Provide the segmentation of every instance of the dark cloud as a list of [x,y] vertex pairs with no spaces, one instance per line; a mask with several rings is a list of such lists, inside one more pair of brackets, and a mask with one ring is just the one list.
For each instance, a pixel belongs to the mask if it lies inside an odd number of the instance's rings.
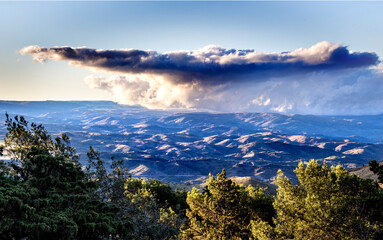
[[132,105],[137,104],[150,108],[160,109],[181,108],[227,112],[273,112],[315,114],[374,114],[383,112],[383,71],[380,66],[376,66],[379,62],[377,54],[368,52],[352,52],[345,46],[328,42],[321,42],[313,46],[280,53],[268,53],[251,50],[235,50],[214,46],[210,46],[194,51],[176,51],[161,53],[154,51],[144,51],[132,49],[112,50],[105,50],[85,48],[59,47],[48,48],[32,46],[21,49],[20,54],[31,54],[35,61],[43,62],[47,60],[58,61],[67,61],[74,66],[116,73],[109,76],[88,76],[84,82],[91,88],[101,89],[108,92],[113,99],[119,103]]
[[154,51],[145,51],[132,49],[112,50],[103,50],[87,48],[58,47],[48,48],[32,46],[21,49],[20,54],[31,54],[34,59],[41,62],[47,60],[65,60],[76,66],[93,68],[100,70],[131,74],[153,74],[166,75],[175,83],[197,82],[201,84],[216,84],[230,81],[249,80],[253,81],[262,80],[271,77],[278,77],[286,74],[291,75],[310,72],[343,69],[368,67],[379,63],[378,57],[375,53],[365,52],[351,52],[344,46],[327,42],[321,42],[311,47],[298,49],[290,52],[274,53],[258,52],[254,50],[229,50],[215,46],[210,46],[194,51],[177,51],[162,53]]
[[378,56],[374,53],[365,52],[359,53],[361,52],[352,53],[346,48],[348,47],[339,47],[334,50],[331,54],[331,55],[327,64],[336,68],[353,68],[364,67],[378,64],[379,63]]

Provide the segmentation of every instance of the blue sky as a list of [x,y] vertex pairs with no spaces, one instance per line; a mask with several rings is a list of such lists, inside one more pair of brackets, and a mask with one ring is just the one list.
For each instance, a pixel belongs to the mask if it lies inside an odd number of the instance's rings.
[[[76,100],[115,99],[111,93],[100,88],[91,88],[82,80],[91,75],[108,75],[104,72],[90,71],[86,68],[69,66],[67,61],[48,61],[42,64],[33,62],[30,56],[22,56],[17,52],[26,46],[35,45],[43,47],[63,46],[78,47],[84,46],[97,49],[112,49],[131,48],[143,50],[151,49],[160,53],[181,50],[196,50],[208,45],[217,45],[229,49],[254,49],[261,52],[276,53],[310,47],[322,41],[328,41],[332,43],[341,43],[351,51],[362,52],[373,52],[383,57],[383,14],[383,2],[0,2],[0,89],[0,100]],[[252,99],[268,98],[259,91]],[[321,110],[326,105],[320,105],[314,113],[327,113]],[[305,113],[303,108],[292,108],[289,110]],[[254,108],[253,110],[268,111],[268,108]],[[285,102],[289,100],[289,96],[285,95]],[[363,113],[356,109],[353,113]]]

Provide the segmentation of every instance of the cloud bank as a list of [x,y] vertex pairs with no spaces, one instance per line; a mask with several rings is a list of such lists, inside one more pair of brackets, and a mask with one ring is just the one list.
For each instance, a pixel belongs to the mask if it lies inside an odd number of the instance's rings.
[[[125,104],[137,104],[151,108],[183,108],[203,110],[230,111],[256,111],[325,114],[362,114],[383,112],[383,101],[379,96],[383,96],[382,71],[376,67],[379,63],[379,57],[373,52],[352,52],[345,46],[328,42],[321,42],[308,48],[300,48],[289,52],[275,53],[258,52],[252,49],[246,50],[227,49],[216,46],[209,46],[193,51],[176,51],[161,53],[150,50],[145,51],[133,49],[105,50],[86,48],[59,47],[47,48],[36,46],[29,46],[20,50],[20,55],[31,54],[34,61],[43,62],[49,60],[57,61],[64,60],[75,66],[114,74],[108,77],[90,76],[84,80],[89,87],[103,89],[109,92],[115,101]],[[377,108],[375,104],[381,104]]]

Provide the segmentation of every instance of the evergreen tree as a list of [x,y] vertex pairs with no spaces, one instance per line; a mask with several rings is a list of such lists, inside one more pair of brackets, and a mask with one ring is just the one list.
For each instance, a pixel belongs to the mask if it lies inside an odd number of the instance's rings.
[[1,239],[97,239],[108,238],[116,235],[118,230],[122,229],[121,224],[117,222],[115,216],[119,210],[117,206],[101,199],[92,197],[97,186],[94,181],[89,180],[82,169],[74,150],[69,144],[69,137],[57,138],[54,142],[43,126],[32,124],[31,128],[22,116],[13,120],[8,117],[6,123],[9,132],[6,136],[4,144],[1,149],[6,151],[7,155],[11,156],[13,160],[10,164],[0,163],[0,214],[1,218],[0,229]]
[[34,146],[36,148],[44,149],[54,156],[62,156],[69,159],[73,162],[78,162],[78,156],[76,153],[76,149],[70,146],[70,139],[66,134],[62,134],[53,139],[44,126],[40,124],[30,123],[22,116],[16,116],[12,119],[7,113],[5,123],[7,130],[4,140],[4,144],[1,150],[6,150],[7,155],[13,160],[17,162],[22,162]]
[[167,208],[171,207],[175,212],[179,213],[183,216],[185,216],[185,212],[188,207],[186,201],[187,195],[187,191],[183,190],[178,190],[178,189],[174,191],[169,185],[160,181],[156,179],[147,180],[137,179],[133,179],[131,178],[126,181],[125,189],[127,195],[135,194],[139,192],[144,190],[149,192],[154,198],[157,204],[161,208]]
[[261,239],[335,239],[382,239],[383,221],[383,210],[382,206],[383,198],[383,194],[381,190],[374,181],[370,180],[362,179],[355,175],[350,175],[347,170],[340,166],[329,168],[325,162],[322,166],[315,161],[310,161],[306,168],[301,162],[295,172],[299,181],[297,185],[293,185],[289,179],[283,176],[283,172],[279,171],[276,183],[278,187],[277,197],[274,203],[277,213],[277,217],[275,223],[277,228],[273,229],[265,223],[260,222],[254,223],[253,228],[254,237]]
[[139,240],[152,239],[175,239],[184,220],[184,214],[186,203],[185,191],[172,191],[169,185],[163,183],[157,180],[153,180],[133,179],[131,178],[126,181],[125,191],[126,198],[122,207],[125,216],[133,223],[132,230],[125,239],[135,239]]
[[202,193],[198,190],[194,188],[187,196],[187,202],[190,207],[186,214],[189,221],[185,226],[180,236],[184,239],[249,239],[251,236],[251,220],[260,220],[271,223],[274,212],[272,204],[272,197],[266,195],[263,188],[244,187],[227,178],[224,170],[215,178],[210,174],[209,178],[206,183],[206,186]]
[[33,224],[30,217],[35,214],[35,209],[28,204],[32,198],[37,189],[32,189],[16,180],[14,177],[11,177],[11,169],[2,161],[0,161],[0,239],[20,239],[26,236],[26,232],[29,232]]
[[[1,231],[4,236],[12,238],[25,237],[32,239],[69,239],[73,238],[80,239],[100,239],[115,233],[115,229],[117,224],[113,219],[119,209],[103,201],[90,198],[90,191],[92,188],[92,183],[86,181],[85,175],[80,166],[68,161],[62,156],[55,157],[51,155],[43,149],[38,149],[33,147],[25,158],[21,166],[14,166],[14,176],[2,174],[1,185],[5,189],[0,208],[1,215],[6,217],[7,226],[1,226]],[[18,210],[16,215],[10,207],[15,204]],[[3,173],[5,168],[2,165]],[[17,193],[12,189],[17,189]],[[14,237],[15,233],[19,236]]]
[[168,239],[178,234],[179,229],[183,221],[184,213],[187,206],[186,201],[186,191],[173,191],[169,185],[163,183],[156,179],[152,180],[133,179],[126,169],[122,165],[122,161],[116,161],[113,157],[111,167],[113,171],[107,172],[105,165],[105,161],[100,158],[100,153],[90,147],[90,151],[87,153],[88,159],[88,165],[86,169],[86,177],[97,186],[93,194],[93,199],[102,199],[118,206],[120,210],[116,216],[116,220],[120,223],[120,227],[117,231],[121,239]]

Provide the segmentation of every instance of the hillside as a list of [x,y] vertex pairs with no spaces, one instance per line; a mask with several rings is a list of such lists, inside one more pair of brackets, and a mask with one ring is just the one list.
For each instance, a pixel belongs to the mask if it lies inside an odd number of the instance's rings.
[[[226,167],[228,176],[251,177],[271,182],[280,168],[286,175],[294,180],[295,176],[293,171],[300,161],[307,162],[311,159],[325,160],[330,164],[341,164],[347,168],[352,168],[366,164],[372,159],[383,160],[383,147],[381,143],[383,134],[383,116],[329,116],[295,115],[267,113],[228,113],[182,112],[150,110],[141,107],[121,105],[111,102],[98,101],[92,102],[18,102],[0,101],[0,114],[22,115],[32,122],[42,123],[53,135],[66,131],[84,162],[89,145],[100,151],[103,158],[108,159],[112,156],[124,159],[124,164],[135,177],[157,178],[169,182],[199,182],[198,178],[205,177],[210,173],[216,174]],[[1,125],[0,134],[2,139],[7,129]]]
[[[349,172],[353,174],[355,174],[362,178],[367,179],[367,178],[371,179],[378,180],[378,176],[371,171],[369,166],[370,165],[367,164],[354,168],[349,169]],[[380,161],[379,164],[382,165],[383,165],[383,161]],[[383,187],[383,184],[378,184],[382,187]]]

